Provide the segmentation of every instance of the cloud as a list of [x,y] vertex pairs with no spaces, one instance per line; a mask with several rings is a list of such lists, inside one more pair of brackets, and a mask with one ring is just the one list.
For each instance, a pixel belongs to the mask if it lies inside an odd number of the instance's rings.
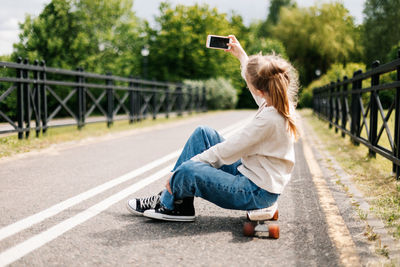
[[17,30],[0,30],[0,37],[1,35],[0,42],[0,55],[4,55],[11,54],[13,50],[13,45],[11,44],[18,42],[18,35],[19,31]]
[[7,18],[9,19],[1,20],[0,21],[0,31],[7,30],[17,30],[19,28],[18,25],[19,22],[17,18]]
[[6,4],[2,4],[0,11],[0,55],[8,54],[12,53],[13,47],[13,43],[18,42],[19,27],[18,25],[25,20],[26,15],[30,14],[31,15],[36,16],[40,14],[46,4],[50,2],[50,0],[13,0],[15,1],[8,0]]

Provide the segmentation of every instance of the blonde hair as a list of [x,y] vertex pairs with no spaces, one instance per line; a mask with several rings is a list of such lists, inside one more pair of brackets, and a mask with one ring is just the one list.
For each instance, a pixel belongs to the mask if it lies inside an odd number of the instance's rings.
[[299,135],[291,109],[295,109],[297,102],[297,94],[299,86],[297,71],[288,61],[277,55],[273,54],[264,56],[260,54],[257,55],[250,56],[246,68],[246,80],[248,81],[257,89],[268,93],[271,99],[271,104],[286,120],[288,124],[288,130],[295,138],[297,140]]

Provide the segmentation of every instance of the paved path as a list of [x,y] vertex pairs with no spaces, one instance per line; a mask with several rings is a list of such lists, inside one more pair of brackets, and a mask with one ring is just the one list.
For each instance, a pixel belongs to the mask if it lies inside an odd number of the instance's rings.
[[[296,165],[291,182],[279,200],[281,236],[278,240],[263,238],[249,238],[242,236],[242,226],[245,220],[245,212],[225,210],[200,199],[195,200],[197,219],[192,223],[156,222],[142,217],[130,215],[125,208],[125,201],[133,196],[146,196],[158,192],[163,188],[170,165],[174,163],[179,150],[197,125],[208,125],[227,135],[239,128],[254,113],[250,111],[233,111],[208,114],[165,125],[55,146],[44,150],[0,161],[0,265],[9,264],[13,266],[75,266],[79,265],[94,266],[153,266],[157,265],[168,266],[226,266],[332,266],[345,265],[350,266],[365,265],[372,257],[362,237],[362,223],[356,220],[349,204],[336,205],[338,192],[331,194],[331,185],[324,183],[323,169],[318,169],[318,163],[312,155],[312,146],[305,137],[296,144]],[[341,221],[349,226],[341,226]],[[326,221],[333,218],[335,222]]]

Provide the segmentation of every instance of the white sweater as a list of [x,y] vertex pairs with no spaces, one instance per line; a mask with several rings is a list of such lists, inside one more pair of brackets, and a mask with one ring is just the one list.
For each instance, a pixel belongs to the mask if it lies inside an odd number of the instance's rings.
[[265,100],[254,95],[253,96],[259,107],[254,119],[238,132],[224,141],[193,157],[192,160],[207,163],[216,168],[233,163],[240,159],[242,163],[238,168],[241,173],[255,183],[259,187],[272,193],[281,194],[286,184],[289,182],[295,161],[294,144],[294,139],[289,133],[287,129],[287,121],[271,106],[266,106]]

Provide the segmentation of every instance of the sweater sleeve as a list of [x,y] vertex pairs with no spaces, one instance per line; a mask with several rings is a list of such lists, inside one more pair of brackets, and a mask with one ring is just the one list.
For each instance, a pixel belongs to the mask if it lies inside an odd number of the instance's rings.
[[191,160],[207,163],[216,168],[219,168],[223,165],[228,165],[235,162],[247,154],[250,148],[271,135],[273,131],[274,124],[263,118],[256,116],[252,121],[238,132],[221,143],[211,147],[202,153],[194,156]]

